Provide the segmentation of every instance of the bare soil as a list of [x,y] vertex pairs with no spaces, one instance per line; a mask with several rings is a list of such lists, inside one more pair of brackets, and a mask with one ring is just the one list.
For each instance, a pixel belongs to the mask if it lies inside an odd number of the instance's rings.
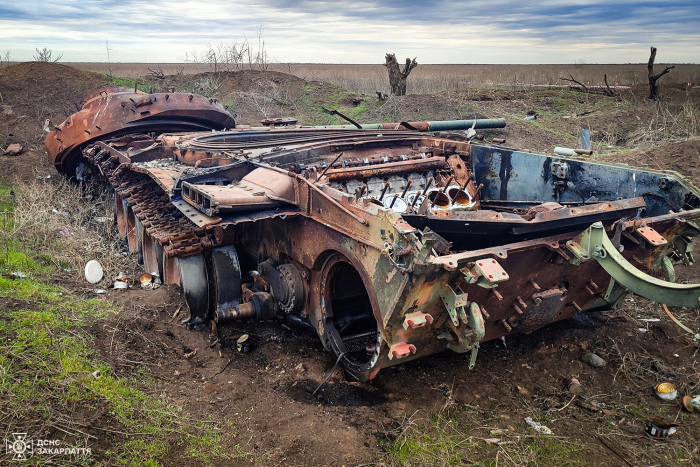
[[[179,401],[195,419],[215,418],[231,422],[231,434],[218,449],[234,452],[236,444],[263,457],[263,465],[372,465],[387,461],[386,446],[410,417],[425,417],[448,406],[460,408],[484,421],[470,433],[487,439],[492,428],[530,436],[524,419],[538,409],[549,413],[548,426],[561,438],[586,443],[589,466],[627,466],[595,437],[602,434],[616,439],[616,449],[636,465],[698,465],[699,415],[682,412],[678,402],[661,402],[653,393],[654,384],[671,379],[682,395],[699,389],[697,346],[657,305],[636,297],[629,298],[621,311],[587,315],[548,326],[529,335],[517,335],[482,345],[475,370],[468,371],[466,356],[446,352],[383,370],[375,380],[365,384],[347,382],[332,353],[324,351],[315,335],[275,322],[241,322],[222,330],[230,337],[211,347],[208,328],[185,329],[172,315],[187,306],[176,287],[164,286],[154,290],[109,291],[107,297],[121,308],[119,317],[94,322],[88,331],[94,336],[99,358],[109,364],[117,376],[138,376],[144,367],[152,377],[143,390]],[[509,118],[507,129],[486,134],[506,137],[509,146],[543,150],[572,141],[579,128],[590,126],[598,144],[613,133],[628,137],[655,110],[639,103],[642,90],[635,90],[627,102],[611,101],[612,111],[577,117],[568,109],[557,109],[557,95],[514,92],[472,91],[456,98],[443,95],[405,96],[396,115],[438,119],[525,114],[529,110],[538,110],[545,125]],[[0,88],[4,101],[0,122],[0,138],[27,144],[29,151],[17,157],[0,156],[0,179],[9,183],[14,177],[59,176],[48,164],[40,144],[44,118],[59,120],[78,105],[84,95],[106,84],[100,77],[65,66],[30,63],[1,69]],[[609,160],[678,171],[699,184],[700,141],[692,139],[611,155]],[[308,86],[317,90],[317,100],[338,95],[338,88],[278,73],[263,75],[266,83],[271,79],[289,95],[302,95]],[[652,440],[642,433],[648,416],[663,416],[681,423],[675,438],[680,444]],[[90,424],[86,430],[100,439],[97,451],[104,452],[121,437],[92,428],[110,422],[109,415],[97,411],[75,415]],[[226,77],[216,94],[223,96],[256,90],[261,76],[243,72]],[[607,404],[608,412],[591,411],[572,402],[562,380],[575,376],[584,387],[584,397]],[[74,293],[95,297],[77,274],[52,279]],[[255,345],[249,354],[238,353],[229,344],[243,332],[251,336]],[[609,362],[605,368],[594,368],[580,360],[584,354],[593,351]],[[672,312],[690,326],[698,328],[698,312],[671,308]],[[163,85],[175,88],[190,84],[193,77],[175,76]],[[261,116],[249,108],[238,116],[241,123],[255,123]],[[372,97],[345,94],[339,97],[349,107]],[[198,465],[183,455],[170,458],[167,465]],[[679,269],[681,280],[698,279],[697,268]],[[596,108],[597,97],[581,96],[581,109]],[[276,103],[276,107],[292,112],[300,108],[298,97],[295,104]],[[385,117],[388,110],[373,106],[367,117]],[[679,449],[689,461],[678,460]],[[229,465],[246,465],[246,461],[237,460]],[[318,389],[321,382],[332,371],[330,379]],[[681,103],[689,96],[678,92]],[[659,317],[659,322],[640,321]]]

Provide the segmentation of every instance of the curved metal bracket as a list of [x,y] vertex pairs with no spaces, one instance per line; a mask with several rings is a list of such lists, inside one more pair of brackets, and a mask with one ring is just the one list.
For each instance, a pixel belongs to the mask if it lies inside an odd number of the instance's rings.
[[571,250],[582,262],[591,259],[595,259],[611,277],[634,293],[657,302],[680,307],[700,307],[700,284],[679,284],[664,281],[651,276],[639,270],[626,260],[614,246],[608,237],[601,222],[596,222],[575,239],[585,254],[581,256],[579,251]]

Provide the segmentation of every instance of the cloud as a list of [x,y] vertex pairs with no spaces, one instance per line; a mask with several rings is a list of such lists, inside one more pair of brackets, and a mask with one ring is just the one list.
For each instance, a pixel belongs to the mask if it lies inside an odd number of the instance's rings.
[[589,62],[645,62],[650,44],[659,47],[659,60],[665,62],[694,62],[700,55],[700,10],[696,1],[562,1],[554,5],[544,1],[480,0],[465,2],[434,0],[413,1],[405,0],[364,1],[343,3],[322,1],[260,0],[250,3],[240,0],[180,1],[168,0],[141,1],[83,0],[16,2],[0,0],[0,50],[11,50],[14,59],[29,60],[37,47],[47,47],[64,54],[63,61],[106,61],[105,41],[109,41],[114,61],[174,62],[182,60],[186,52],[205,44],[246,38],[257,44],[257,33],[261,28],[266,50],[274,60],[285,62],[378,63],[386,52],[394,52],[401,56],[418,57],[420,63],[569,63],[580,58]]

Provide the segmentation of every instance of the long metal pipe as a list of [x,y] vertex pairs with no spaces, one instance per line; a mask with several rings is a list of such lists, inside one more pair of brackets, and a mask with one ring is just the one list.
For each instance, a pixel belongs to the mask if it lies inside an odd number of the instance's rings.
[[[498,118],[494,119],[458,120],[435,121],[415,122],[408,122],[409,128],[401,124],[404,122],[384,123],[377,123],[361,124],[362,129],[381,130],[409,130],[414,129],[420,131],[445,131],[466,130],[472,128],[479,129],[502,128],[506,127],[506,122],[505,118]],[[331,125],[327,126],[315,126],[312,128],[343,129],[357,129],[352,125]]]

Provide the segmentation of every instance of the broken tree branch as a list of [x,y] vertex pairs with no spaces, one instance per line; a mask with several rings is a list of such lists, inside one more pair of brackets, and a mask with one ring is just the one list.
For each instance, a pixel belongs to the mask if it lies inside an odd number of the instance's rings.
[[656,57],[657,48],[652,46],[650,50],[650,55],[647,67],[648,69],[648,77],[650,90],[649,99],[658,101],[660,98],[659,90],[657,82],[661,77],[668,73],[672,69],[676,66],[666,66],[662,72],[655,75],[653,70],[654,66],[655,57]]
[[607,81],[607,74],[604,74],[604,80],[606,87],[605,94],[611,97],[614,97],[615,95],[614,91],[611,89]]
[[576,80],[571,74],[569,78],[560,77],[559,80],[566,81],[570,83],[574,83],[576,85],[570,84],[570,89],[581,92],[593,94],[598,94],[607,96],[614,97],[615,95],[614,91],[610,87],[607,82],[607,74],[605,74],[604,78],[606,89],[601,89],[600,90],[601,86],[597,86],[598,89],[592,89],[586,86],[582,83]]
[[[560,77],[559,80],[567,81],[571,83],[572,82],[578,85],[583,91],[584,92],[588,92],[588,88],[580,82],[573,78],[573,77],[570,73],[570,78],[566,78]],[[570,87],[575,88],[575,85]]]

